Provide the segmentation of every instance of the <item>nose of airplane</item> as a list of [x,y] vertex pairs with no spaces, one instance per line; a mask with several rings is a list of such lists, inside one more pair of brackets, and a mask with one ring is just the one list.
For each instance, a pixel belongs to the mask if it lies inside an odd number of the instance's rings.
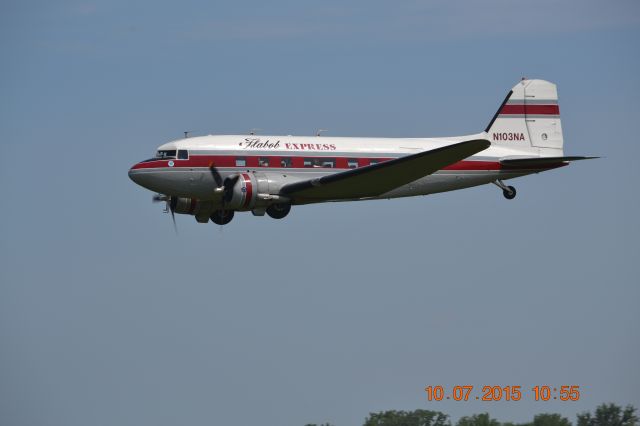
[[131,167],[128,172],[128,175],[131,180],[138,185],[149,190],[162,193],[170,193],[173,189],[171,177],[167,177],[163,171],[155,168],[146,167],[149,163],[145,161],[136,164]]
[[140,173],[139,172],[136,168],[137,164],[136,164],[129,169],[128,174],[129,178],[135,183],[139,185],[141,185],[140,177]]
[[155,190],[154,186],[157,186],[157,177],[155,173],[151,172],[143,167],[143,162],[134,164],[129,170],[128,173],[129,178],[136,184],[148,189]]

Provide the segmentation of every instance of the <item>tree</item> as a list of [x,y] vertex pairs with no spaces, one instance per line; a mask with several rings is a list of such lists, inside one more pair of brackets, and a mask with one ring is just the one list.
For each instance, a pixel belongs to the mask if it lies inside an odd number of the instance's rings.
[[588,412],[585,412],[577,415],[577,426],[635,426],[638,422],[638,418],[635,414],[636,409],[633,406],[629,405],[623,410],[620,406],[611,403],[609,404],[603,404],[597,407],[594,415]]
[[562,417],[560,414],[554,413],[553,414],[546,413],[535,415],[532,426],[572,426],[570,421],[566,417]]
[[447,415],[438,411],[422,410],[421,409],[409,412],[392,410],[378,413],[370,413],[368,418],[365,419],[364,426],[452,426]]
[[500,422],[495,419],[491,419],[488,413],[484,413],[480,414],[476,414],[471,416],[467,416],[460,418],[456,425],[457,426],[500,426]]

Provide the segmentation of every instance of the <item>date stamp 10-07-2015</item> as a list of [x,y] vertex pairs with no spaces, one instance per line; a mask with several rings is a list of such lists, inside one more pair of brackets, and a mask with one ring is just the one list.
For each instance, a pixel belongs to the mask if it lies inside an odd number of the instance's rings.
[[477,386],[469,385],[458,385],[448,389],[440,385],[430,386],[425,387],[428,402],[449,400],[453,401],[518,401],[524,399],[532,399],[535,401],[578,401],[580,398],[580,386],[576,385],[563,385],[559,386],[543,385],[538,385],[524,389],[519,385],[504,386],[492,385]]

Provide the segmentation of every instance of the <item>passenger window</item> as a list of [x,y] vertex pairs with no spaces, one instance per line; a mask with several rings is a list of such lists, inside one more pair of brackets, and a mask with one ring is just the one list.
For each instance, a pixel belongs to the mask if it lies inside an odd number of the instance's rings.
[[258,161],[258,165],[261,167],[268,167],[269,165],[269,158],[267,157],[259,157]]
[[246,167],[246,158],[244,157],[236,157],[235,162],[236,167]]
[[187,150],[178,150],[178,159],[180,159],[185,160],[189,158]]
[[303,163],[304,167],[315,168],[330,168],[335,167],[335,159],[329,158],[304,158]]
[[280,161],[280,164],[282,168],[288,168],[292,167],[292,159],[289,157],[282,157]]
[[335,166],[335,159],[333,158],[323,158],[325,159],[320,159],[321,167],[326,168],[334,168]]
[[347,162],[348,168],[357,168],[358,166],[358,160],[356,159],[347,159]]

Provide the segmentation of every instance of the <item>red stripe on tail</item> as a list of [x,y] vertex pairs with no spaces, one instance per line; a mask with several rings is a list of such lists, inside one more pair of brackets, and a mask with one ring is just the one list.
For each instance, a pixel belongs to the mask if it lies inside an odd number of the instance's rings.
[[513,115],[558,115],[560,114],[558,105],[521,105],[509,104],[504,106],[500,111],[500,114]]

